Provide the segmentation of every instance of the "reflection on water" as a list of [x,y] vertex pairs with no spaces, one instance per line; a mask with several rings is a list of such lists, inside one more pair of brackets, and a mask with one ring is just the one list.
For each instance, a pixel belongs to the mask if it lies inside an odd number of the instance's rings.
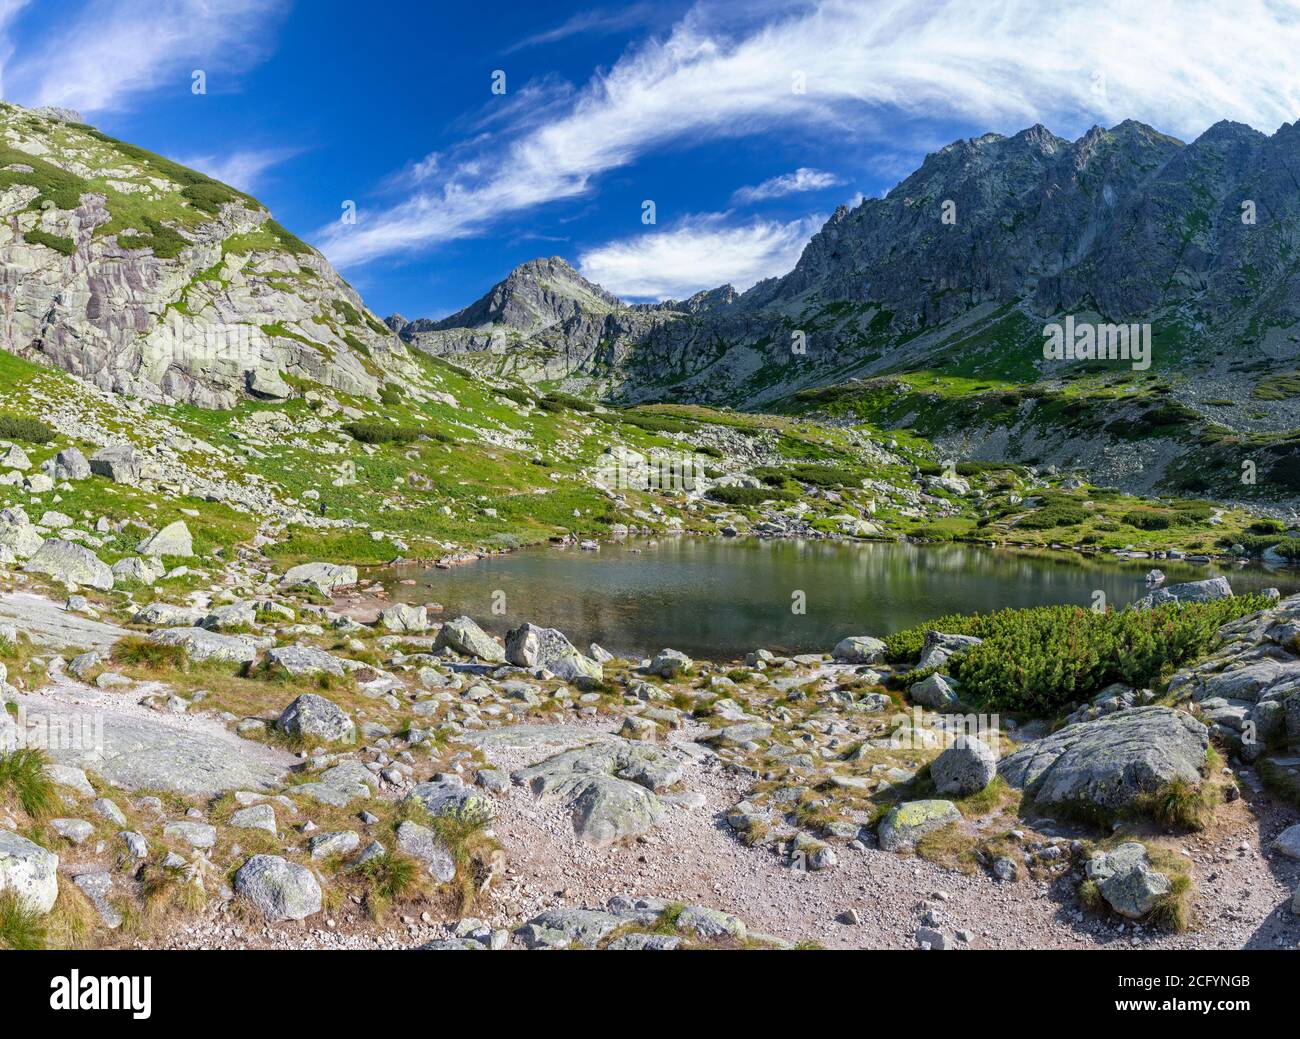
[[[613,653],[640,656],[667,646],[707,659],[733,658],[760,646],[779,652],[827,651],[845,634],[886,634],[944,614],[1063,603],[1091,606],[1099,589],[1111,605],[1121,606],[1147,593],[1143,575],[1155,565],[1166,573],[1169,584],[1226,574],[1237,593],[1275,586],[1285,594],[1300,592],[1300,571],[1229,568],[1163,560],[1118,561],[1066,553],[1030,553],[973,546],[682,538],[604,546],[597,552],[551,547],[535,548],[450,570],[396,568],[383,572],[395,600],[443,603],[446,617],[467,613],[498,634],[525,621],[562,629],[579,647],[595,640]],[[504,592],[505,614],[493,615],[493,595]],[[792,613],[796,592],[805,593],[806,613]],[[418,580],[415,586],[396,584],[402,578]]]

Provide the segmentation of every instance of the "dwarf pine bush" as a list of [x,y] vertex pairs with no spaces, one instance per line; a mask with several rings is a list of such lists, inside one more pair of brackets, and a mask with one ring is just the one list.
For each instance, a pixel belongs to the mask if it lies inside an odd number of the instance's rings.
[[1269,605],[1263,596],[1246,595],[1204,603],[1170,604],[1153,609],[1098,612],[1077,606],[1055,606],[1005,610],[983,615],[945,617],[898,633],[886,640],[888,660],[900,662],[917,658],[927,630],[977,636],[985,641],[950,661],[947,670],[962,683],[966,697],[989,708],[1052,715],[1086,700],[1114,681],[1138,687],[1156,687],[1170,671],[1209,650],[1219,626]]

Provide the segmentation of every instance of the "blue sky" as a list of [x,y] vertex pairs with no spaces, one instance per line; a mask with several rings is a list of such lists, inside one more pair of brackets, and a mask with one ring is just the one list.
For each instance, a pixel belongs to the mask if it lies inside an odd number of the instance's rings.
[[[1133,117],[1190,140],[1219,118],[1236,118],[1269,132],[1300,114],[1300,14],[1292,1],[1058,0],[1049,19],[1043,0],[830,0],[592,3],[433,3],[416,0],[0,0],[0,89],[10,102],[73,106],[106,132],[192,164],[258,195],[283,223],[325,251],[377,312],[440,317],[470,302],[517,264],[538,255],[558,255],[629,300],[679,297],[729,281],[741,287],[790,269],[805,241],[837,206],[887,191],[938,146],[987,131],[1011,133],[1040,121],[1064,137]],[[195,69],[206,72],[207,94],[191,91]],[[358,205],[355,225],[339,219],[348,200]],[[496,71],[505,72],[505,94],[491,91]],[[655,203],[655,224],[642,222],[645,201]]]

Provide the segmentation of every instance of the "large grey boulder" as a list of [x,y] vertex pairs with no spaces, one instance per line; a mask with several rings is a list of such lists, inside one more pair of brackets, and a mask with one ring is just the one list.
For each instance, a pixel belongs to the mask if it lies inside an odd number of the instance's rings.
[[984,790],[997,774],[997,757],[986,743],[974,736],[961,736],[953,745],[942,752],[930,765],[931,775],[938,793],[953,796],[965,796]]
[[1300,860],[1300,822],[1287,828],[1270,845],[1271,850],[1292,859]]
[[505,652],[500,645],[485,632],[469,616],[461,616],[445,623],[440,630],[434,645],[434,653],[449,649],[457,653],[493,663],[504,663],[506,659]]
[[45,914],[52,910],[58,896],[58,857],[35,843],[0,827],[0,892],[11,892],[30,912]]
[[126,557],[114,563],[111,568],[115,581],[119,583],[135,583],[147,586],[151,586],[164,575],[165,570],[158,560],[135,557]]
[[334,742],[350,743],[355,742],[357,733],[354,722],[344,711],[330,700],[315,694],[304,694],[292,702],[283,712],[277,722],[277,726],[290,736]]
[[0,520],[0,552],[6,551],[15,559],[21,560],[30,558],[39,552],[45,540],[39,531],[31,523],[15,523]]
[[318,881],[308,868],[277,856],[257,855],[250,858],[237,872],[234,879],[235,892],[249,901],[269,923],[304,919],[320,911],[322,906],[322,892]]
[[0,445],[0,469],[13,469],[25,471],[31,468],[32,464],[25,451],[16,444],[6,442]]
[[356,566],[346,565],[339,565],[323,562],[312,562],[293,567],[284,574],[279,583],[282,590],[305,586],[327,595],[336,589],[356,585],[358,578]]
[[1170,603],[1189,603],[1206,602],[1224,598],[1230,598],[1234,594],[1226,577],[1216,577],[1200,581],[1180,584],[1158,589],[1134,603],[1134,609],[1149,609]]
[[50,473],[51,477],[57,482],[65,480],[74,481],[86,479],[93,473],[88,461],[80,450],[74,447],[70,447],[59,451],[54,458]]
[[257,656],[258,649],[256,641],[244,636],[224,635],[199,627],[176,627],[153,632],[148,638],[158,644],[182,647],[191,661],[199,662],[210,661],[233,663],[251,663]]
[[838,642],[832,652],[833,658],[839,662],[853,664],[869,664],[877,662],[885,652],[886,644],[880,639],[865,635],[847,637]]
[[954,687],[956,681],[938,673],[933,673],[921,681],[912,684],[909,688],[909,695],[915,703],[937,710],[943,710],[954,706],[960,701]]
[[127,445],[116,445],[101,449],[92,456],[89,462],[91,472],[119,483],[135,485],[141,481],[143,459],[133,446]]
[[164,602],[154,602],[144,607],[133,615],[133,623],[158,627],[197,627],[204,616],[204,610],[179,606]]
[[69,585],[94,588],[101,591],[109,591],[113,589],[114,578],[110,567],[104,563],[89,549],[74,542],[53,538],[44,541],[40,548],[24,565],[24,571],[43,574]]
[[553,628],[545,628],[527,623],[510,631],[506,637],[506,657],[509,662],[521,667],[546,669],[565,681],[573,681],[580,678],[602,679],[604,667],[579,652],[563,633]]
[[143,540],[136,546],[136,550],[146,556],[157,557],[169,556],[184,557],[194,556],[192,537],[185,522],[180,519],[162,528]]
[[694,661],[682,652],[668,648],[664,648],[657,653],[650,663],[648,669],[652,673],[670,679],[686,673],[694,666]]
[[397,603],[379,612],[379,624],[387,630],[395,632],[419,633],[428,629],[429,625],[427,607],[404,603]]
[[961,813],[950,801],[939,799],[929,799],[902,803],[893,807],[879,825],[877,834],[880,847],[887,851],[898,851],[913,848],[918,841],[929,834],[961,820]]
[[936,631],[928,631],[925,635],[921,655],[917,664],[917,670],[924,670],[942,668],[952,655],[969,650],[983,641],[977,637],[943,633]]
[[602,846],[649,830],[662,818],[663,808],[655,793],[681,780],[683,766],[670,752],[648,744],[611,739],[561,753],[513,773],[515,781],[528,786],[537,796],[565,800],[572,810],[572,822],[577,836],[587,844]]
[[327,674],[342,678],[346,673],[344,660],[316,647],[307,645],[295,645],[275,648],[268,651],[266,663],[269,670],[281,670],[291,676]]
[[1209,744],[1207,727],[1190,715],[1161,706],[1148,706],[1115,713],[1096,720],[1069,725],[1002,758],[997,771],[1012,786],[1022,790],[1039,806],[1074,806],[1111,811],[1132,807],[1142,796],[1155,793],[1177,778],[1193,784],[1199,783]]
[[418,802],[434,817],[455,816],[482,822],[490,821],[494,814],[494,807],[490,799],[458,782],[446,781],[431,781],[415,785],[403,800],[409,802]]
[[1146,848],[1139,842],[1129,841],[1112,850],[1096,852],[1088,861],[1086,871],[1087,878],[1093,881],[1108,904],[1119,914],[1130,919],[1140,919],[1150,912],[1160,898],[1170,892],[1172,885],[1167,875],[1154,871],[1151,866]]

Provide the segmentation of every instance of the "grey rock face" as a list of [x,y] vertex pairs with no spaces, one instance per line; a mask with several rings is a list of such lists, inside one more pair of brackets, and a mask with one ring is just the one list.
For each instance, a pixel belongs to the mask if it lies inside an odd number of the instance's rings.
[[82,770],[90,770],[115,786],[130,790],[170,790],[185,794],[208,795],[231,789],[262,790],[276,785],[295,759],[285,752],[243,740],[214,723],[162,714],[142,713],[116,704],[113,697],[79,685],[66,703],[56,695],[17,696],[18,703],[34,714],[39,713],[72,732],[79,732],[89,709],[102,724],[102,732],[89,731],[83,740],[61,742],[48,750],[61,774],[78,783],[84,796],[94,796]]
[[234,813],[231,817],[229,825],[234,828],[262,830],[273,835],[277,834],[277,823],[274,808],[269,804],[262,803],[242,809]]
[[687,655],[675,650],[666,648],[659,651],[649,664],[649,671],[667,678],[674,678],[690,670],[694,663]]
[[999,762],[998,773],[1011,785],[1026,792],[1035,803],[1046,806],[1075,804],[1113,810],[1131,806],[1141,795],[1154,793],[1175,779],[1199,784],[1209,742],[1207,728],[1190,715],[1164,707],[1150,706],[1114,713],[1098,720],[1070,725],[1007,756]]
[[12,892],[30,912],[45,914],[52,910],[58,895],[58,857],[40,846],[10,831],[0,828],[0,892]]
[[159,644],[182,647],[191,661],[219,661],[233,663],[251,663],[257,656],[257,644],[248,637],[219,634],[200,627],[176,627],[154,632],[149,636],[150,640]]
[[303,645],[279,647],[269,650],[267,654],[267,666],[272,669],[279,669],[292,676],[320,674],[328,674],[341,677],[346,673],[343,660],[316,647]]
[[249,859],[236,873],[234,883],[236,893],[247,899],[269,923],[304,919],[322,910],[322,895],[320,885],[312,873],[305,867],[276,856],[256,855]]
[[958,697],[953,687],[955,681],[935,672],[920,682],[914,683],[909,689],[909,694],[914,702],[937,710],[941,710],[955,706],[958,702]]
[[296,566],[287,571],[281,579],[280,584],[281,588],[286,589],[302,586],[308,586],[324,594],[328,594],[336,589],[357,584],[358,577],[355,566],[316,562]]
[[89,587],[104,591],[111,591],[114,581],[112,570],[87,548],[74,542],[52,538],[46,540],[24,566],[25,571],[46,575],[64,583],[78,587]]
[[568,681],[583,678],[599,679],[603,677],[602,666],[579,652],[563,633],[555,629],[526,624],[510,631],[506,637],[506,660],[518,666],[532,668],[543,668]]
[[278,727],[291,736],[313,738],[330,742],[353,743],[356,739],[356,728],[351,718],[333,702],[315,694],[304,694],[292,702],[281,715],[277,723]]
[[440,630],[434,645],[434,651],[439,652],[445,649],[493,663],[504,663],[506,659],[505,653],[501,646],[486,633],[468,616],[461,616],[445,623]]
[[680,780],[682,773],[681,763],[671,754],[654,746],[620,740],[609,740],[559,754],[514,773],[515,782],[528,785],[537,796],[563,799],[572,807],[574,831],[586,843],[599,846],[649,830],[660,820],[664,809],[654,793]]
[[843,638],[834,648],[832,654],[835,660],[845,663],[856,664],[871,664],[880,659],[886,649],[884,641],[867,635]]
[[997,758],[986,743],[973,736],[963,736],[952,746],[943,751],[931,764],[931,774],[938,793],[954,796],[965,796],[983,790],[997,774]]
[[159,530],[138,544],[136,550],[146,556],[159,557],[166,556],[189,557],[194,556],[192,538],[187,526],[183,520],[178,520]]
[[91,472],[116,482],[134,486],[139,483],[142,477],[142,458],[132,445],[117,445],[104,448],[94,454],[89,461]]
[[1146,849],[1140,842],[1126,842],[1109,852],[1096,852],[1085,867],[1088,878],[1096,883],[1102,895],[1116,912],[1130,919],[1140,919],[1149,912],[1160,898],[1171,890],[1171,882],[1166,875],[1152,870]]
[[1231,587],[1226,577],[1217,577],[1201,581],[1179,584],[1159,589],[1137,601],[1133,607],[1140,609],[1148,609],[1171,603],[1206,602],[1234,596]]
[[972,636],[965,636],[932,631],[926,632],[921,655],[917,664],[918,669],[942,668],[953,654],[963,652],[976,645],[980,644],[982,640]]
[[88,461],[79,449],[73,447],[61,450],[55,455],[53,470],[50,474],[55,481],[77,481],[89,478],[93,474]]
[[403,603],[399,603],[382,610],[378,619],[381,626],[390,631],[416,633],[425,631],[429,626],[427,610],[424,606],[415,606]]

